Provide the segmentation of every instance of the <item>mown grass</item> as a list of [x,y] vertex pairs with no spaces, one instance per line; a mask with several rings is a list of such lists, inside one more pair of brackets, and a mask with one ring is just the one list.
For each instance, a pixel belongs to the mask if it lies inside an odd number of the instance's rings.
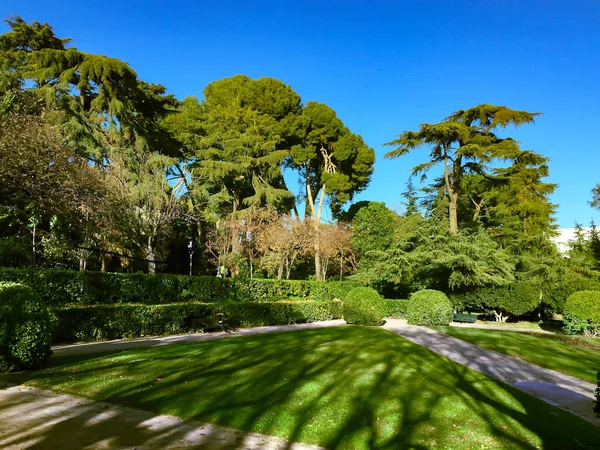
[[600,369],[600,339],[577,336],[557,335],[485,329],[452,327],[434,327],[436,329],[454,337],[470,342],[490,350],[516,357],[543,367],[576,377],[595,384],[596,380],[596,374]]
[[375,328],[343,327],[240,337],[127,351],[112,354],[54,358],[52,367],[45,370],[13,376],[12,381],[166,414],[226,425],[244,430],[268,434],[331,448],[363,449],[430,448],[469,449],[494,448],[517,449],[550,448],[595,448],[600,440],[599,428],[528,395],[450,361],[385,330]]

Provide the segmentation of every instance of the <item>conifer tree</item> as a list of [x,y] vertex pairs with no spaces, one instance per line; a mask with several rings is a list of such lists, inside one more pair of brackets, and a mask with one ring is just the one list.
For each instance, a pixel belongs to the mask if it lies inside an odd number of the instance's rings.
[[451,235],[457,235],[459,227],[457,210],[459,197],[463,192],[463,178],[470,173],[485,173],[488,169],[488,165],[493,161],[516,158],[521,153],[517,142],[509,138],[500,138],[493,132],[498,128],[504,128],[510,125],[519,126],[523,124],[532,123],[538,114],[513,110],[506,107],[483,104],[466,110],[460,110],[454,113],[438,124],[422,124],[417,131],[405,131],[394,140],[384,144],[396,148],[386,154],[386,158],[396,158],[404,155],[416,148],[425,146],[430,148],[429,160],[413,168],[413,175],[423,174],[439,164],[443,164],[443,184],[448,201],[449,213],[449,230]]

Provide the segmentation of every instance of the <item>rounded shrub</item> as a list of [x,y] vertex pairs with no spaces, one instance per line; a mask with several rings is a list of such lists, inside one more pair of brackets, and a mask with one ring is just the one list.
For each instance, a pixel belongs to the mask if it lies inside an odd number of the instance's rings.
[[9,372],[21,370],[42,368],[51,353],[51,342],[52,320],[49,311],[38,295],[29,287],[17,283],[7,282],[0,282],[0,372]]
[[570,295],[567,299],[564,308],[564,316],[565,330],[570,333],[582,332],[587,335],[596,335],[600,334],[600,291],[591,291],[581,291]]
[[450,301],[446,295],[442,292],[434,290],[421,290],[411,295],[407,306],[406,317],[409,324],[416,325],[424,325],[428,326],[439,325],[447,325],[451,322],[453,309]]
[[343,316],[345,321],[350,324],[373,326],[377,326],[382,324],[384,315],[383,300],[379,294],[374,289],[366,287],[356,287],[348,292],[343,301]]

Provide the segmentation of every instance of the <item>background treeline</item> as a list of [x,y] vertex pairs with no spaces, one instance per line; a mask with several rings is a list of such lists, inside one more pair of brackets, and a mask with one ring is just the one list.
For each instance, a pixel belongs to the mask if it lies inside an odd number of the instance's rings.
[[[558,232],[554,219],[556,207],[549,198],[557,186],[545,181],[549,174],[548,159],[537,151],[522,149],[506,130],[533,123],[538,114],[485,104],[454,112],[436,124],[423,124],[416,130],[402,132],[389,144],[391,160],[422,148],[428,152],[412,172],[421,179],[416,188],[409,179],[403,192],[404,210],[396,213],[377,201],[352,203],[354,196],[366,188],[373,174],[374,152],[359,135],[348,129],[329,106],[313,101],[303,102],[291,86],[272,78],[252,79],[242,75],[215,81],[204,88],[201,100],[193,96],[179,101],[162,86],[142,81],[127,63],[105,56],[85,53],[71,46],[69,40],[57,37],[50,25],[13,18],[7,21],[12,30],[0,36],[0,265],[7,267],[210,275],[224,278],[345,279],[373,287],[387,298],[407,298],[410,293],[426,288],[447,292],[458,309],[492,309],[498,320],[530,312],[538,314],[562,309],[552,288],[596,283],[600,266],[600,235],[593,223],[590,233],[580,227],[566,254],[560,253],[552,240]],[[302,186],[298,194],[286,184],[292,174]],[[592,206],[599,206],[599,185],[593,191]],[[323,223],[324,210],[331,210],[332,223]]]

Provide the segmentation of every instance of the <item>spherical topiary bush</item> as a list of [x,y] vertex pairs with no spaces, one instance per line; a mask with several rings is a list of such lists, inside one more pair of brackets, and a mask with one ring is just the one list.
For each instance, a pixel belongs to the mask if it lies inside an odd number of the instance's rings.
[[384,311],[383,306],[383,300],[379,294],[374,289],[365,287],[358,287],[351,290],[345,297],[343,301],[343,316],[346,322],[350,324],[373,326],[377,326],[382,324]]
[[564,316],[565,330],[570,333],[582,332],[587,335],[595,336],[600,334],[600,291],[581,291],[570,295],[567,299],[564,308]]
[[9,372],[21,370],[41,368],[47,360],[51,353],[50,349],[52,321],[49,311],[38,295],[30,288],[20,284],[9,282],[0,282],[0,372]]
[[440,291],[432,290],[422,290],[415,293],[410,297],[407,308],[406,317],[409,324],[430,326],[437,325],[448,325],[452,319],[452,304],[446,295]]

